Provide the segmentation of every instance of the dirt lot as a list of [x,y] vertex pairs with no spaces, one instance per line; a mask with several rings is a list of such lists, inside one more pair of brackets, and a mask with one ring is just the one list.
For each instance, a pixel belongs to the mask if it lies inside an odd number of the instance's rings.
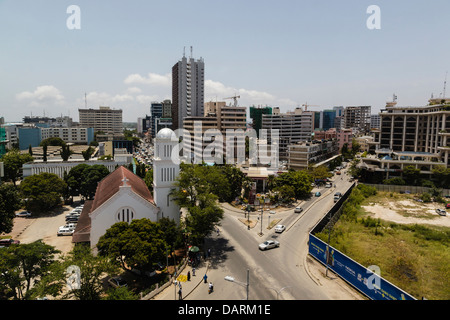
[[28,218],[18,217],[14,218],[14,226],[12,232],[5,236],[11,236],[13,239],[18,240],[22,243],[30,243],[42,239],[45,243],[53,246],[64,253],[71,251],[73,247],[71,236],[57,236],[57,231],[59,227],[65,224],[65,215],[71,211],[75,206],[64,206],[46,214],[42,214],[37,217],[32,217]]
[[422,203],[408,199],[400,199],[390,200],[386,198],[382,203],[373,203],[361,207],[373,215],[373,218],[381,218],[379,219],[390,221],[401,224],[426,224],[439,226],[450,227],[450,219],[449,212],[447,212],[447,216],[439,216],[434,209],[439,208],[443,209],[443,205],[438,203]]

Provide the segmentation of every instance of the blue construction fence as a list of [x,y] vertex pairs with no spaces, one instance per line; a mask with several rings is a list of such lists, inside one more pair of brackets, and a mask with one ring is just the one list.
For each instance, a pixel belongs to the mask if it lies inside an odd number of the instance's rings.
[[355,183],[323,218],[311,231],[309,235],[309,254],[340,277],[369,298],[373,300],[417,300],[417,299],[384,279],[380,276],[378,270],[372,270],[363,266],[313,235],[316,233],[323,230],[325,226],[339,216],[343,202],[347,199],[355,185]]

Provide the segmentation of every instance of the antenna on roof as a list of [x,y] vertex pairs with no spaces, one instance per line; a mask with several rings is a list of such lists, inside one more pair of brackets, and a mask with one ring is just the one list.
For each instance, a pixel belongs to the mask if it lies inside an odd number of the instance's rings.
[[85,91],[85,107],[87,110],[87,95]]
[[185,56],[185,47],[184,45],[183,54],[183,59]]
[[190,46],[191,56],[190,58],[192,59],[193,57],[193,46]]

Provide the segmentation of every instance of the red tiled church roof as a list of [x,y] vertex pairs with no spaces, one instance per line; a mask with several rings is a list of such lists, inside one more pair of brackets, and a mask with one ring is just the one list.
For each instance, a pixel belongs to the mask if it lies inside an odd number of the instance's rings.
[[118,192],[120,187],[124,184],[124,178],[127,178],[126,184],[130,186],[135,193],[141,196],[141,197],[154,204],[153,197],[151,193],[143,180],[123,166],[121,166],[107,176],[99,182],[96,192],[92,207],[91,212],[95,210],[116,193]]
[[91,224],[91,219],[89,214],[95,210],[115,194],[119,191],[120,186],[123,186],[125,177],[127,179],[126,184],[130,186],[134,192],[146,200],[153,204],[155,204],[151,193],[143,180],[123,166],[121,166],[100,181],[97,187],[94,200],[86,201],[82,211],[72,238],[72,242],[89,242],[90,238]]

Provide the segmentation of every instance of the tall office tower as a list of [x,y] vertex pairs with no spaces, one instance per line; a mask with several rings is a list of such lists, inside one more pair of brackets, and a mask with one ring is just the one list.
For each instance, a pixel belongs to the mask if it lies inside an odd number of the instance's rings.
[[202,117],[204,114],[204,62],[202,58],[195,60],[192,56],[192,46],[189,60],[184,54],[182,59],[175,64],[172,69],[172,126],[173,130],[183,127],[183,119],[187,117]]
[[356,128],[363,132],[370,130],[370,126],[371,106],[350,106],[345,108],[344,113],[344,120],[345,128],[349,129],[352,128]]
[[[280,113],[279,107],[275,107],[272,114],[262,114],[262,129],[268,129],[266,130],[276,129],[279,133],[279,159],[288,159],[288,147],[290,144],[294,144],[300,141],[311,141],[311,136],[314,130],[314,112],[308,111],[304,111],[300,108],[296,108],[294,112]],[[271,144],[270,137],[268,143]]]
[[94,132],[101,131],[106,134],[110,133],[115,135],[119,135],[123,134],[122,109],[111,109],[110,107],[100,106],[99,109],[79,109],[79,121],[81,127],[90,128],[94,128]]

